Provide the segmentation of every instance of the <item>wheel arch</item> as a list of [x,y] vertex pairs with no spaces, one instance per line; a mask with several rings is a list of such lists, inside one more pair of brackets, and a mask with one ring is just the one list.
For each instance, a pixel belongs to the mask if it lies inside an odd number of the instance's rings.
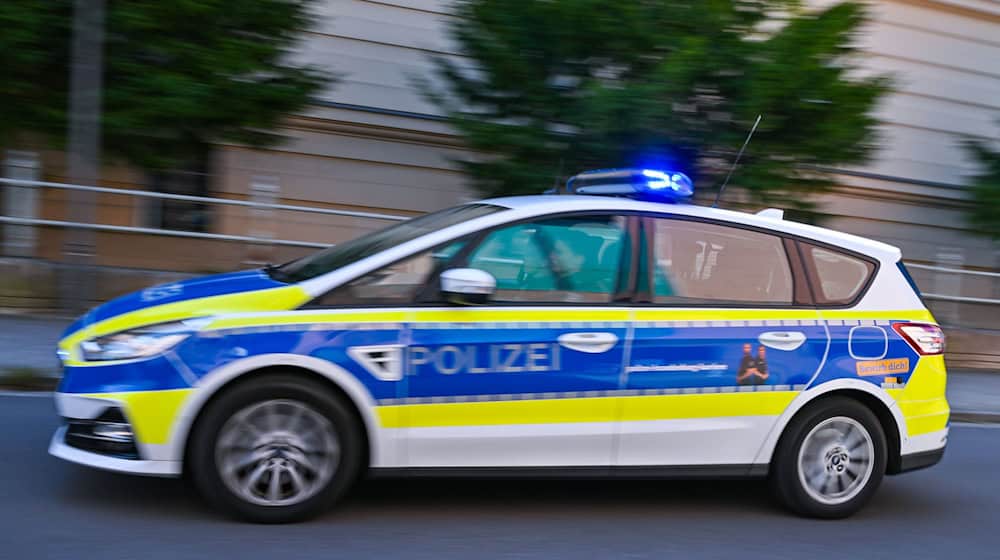
[[766,439],[758,453],[755,464],[770,464],[774,452],[788,426],[809,407],[823,400],[838,396],[847,397],[859,402],[871,410],[876,416],[886,436],[888,451],[887,474],[895,474],[901,467],[901,450],[906,431],[905,419],[895,402],[884,390],[864,381],[847,379],[828,382],[800,393],[789,405],[781,415]]
[[374,414],[375,401],[359,380],[345,370],[327,361],[305,356],[286,354],[271,354],[248,358],[231,363],[208,374],[199,381],[194,392],[183,405],[171,435],[171,456],[182,462],[186,459],[188,440],[204,410],[226,390],[238,384],[250,381],[255,375],[277,372],[290,372],[319,381],[344,399],[361,424],[365,441],[366,467],[378,464],[380,437],[377,420]]

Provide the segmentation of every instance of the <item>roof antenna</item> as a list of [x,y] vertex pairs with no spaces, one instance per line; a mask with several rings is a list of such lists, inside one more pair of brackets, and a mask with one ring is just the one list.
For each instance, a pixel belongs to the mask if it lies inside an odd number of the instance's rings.
[[564,166],[564,158],[560,158],[558,173],[554,176],[554,180],[552,190],[553,194],[561,194],[561,185],[560,179],[562,175]]
[[744,143],[740,149],[722,185],[721,186],[713,203],[712,208],[716,207],[720,199],[722,194],[730,179],[733,172],[737,166],[740,159],[744,151],[756,130],[761,120],[762,116],[759,114],[748,135]]

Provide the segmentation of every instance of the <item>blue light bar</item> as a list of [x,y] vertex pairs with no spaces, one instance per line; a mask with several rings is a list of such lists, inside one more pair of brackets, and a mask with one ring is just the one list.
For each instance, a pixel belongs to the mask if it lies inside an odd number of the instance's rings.
[[670,170],[638,169],[609,169],[583,172],[569,179],[566,184],[568,192],[579,194],[622,196],[639,199],[675,202],[693,195],[693,183],[685,174]]

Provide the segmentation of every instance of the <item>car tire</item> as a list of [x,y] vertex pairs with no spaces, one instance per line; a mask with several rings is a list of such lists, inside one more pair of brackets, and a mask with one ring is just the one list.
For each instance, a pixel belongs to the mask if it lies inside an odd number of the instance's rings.
[[240,519],[260,523],[285,523],[299,521],[324,512],[358,480],[362,467],[364,444],[362,426],[344,400],[320,382],[294,374],[265,374],[247,379],[226,390],[211,402],[197,422],[190,439],[187,471],[204,497],[217,508]]
[[780,503],[802,516],[831,519],[848,517],[864,506],[876,492],[884,476],[887,462],[887,446],[885,434],[875,414],[860,402],[846,397],[830,397],[809,406],[795,417],[784,433],[775,451],[769,475],[772,491]]

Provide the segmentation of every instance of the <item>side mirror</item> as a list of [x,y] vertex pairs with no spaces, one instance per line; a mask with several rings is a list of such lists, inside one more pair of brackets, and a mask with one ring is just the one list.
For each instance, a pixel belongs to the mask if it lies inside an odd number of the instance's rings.
[[440,276],[441,293],[447,301],[461,305],[470,305],[486,303],[496,290],[496,279],[489,273],[482,270],[471,268],[458,268],[443,271]]

